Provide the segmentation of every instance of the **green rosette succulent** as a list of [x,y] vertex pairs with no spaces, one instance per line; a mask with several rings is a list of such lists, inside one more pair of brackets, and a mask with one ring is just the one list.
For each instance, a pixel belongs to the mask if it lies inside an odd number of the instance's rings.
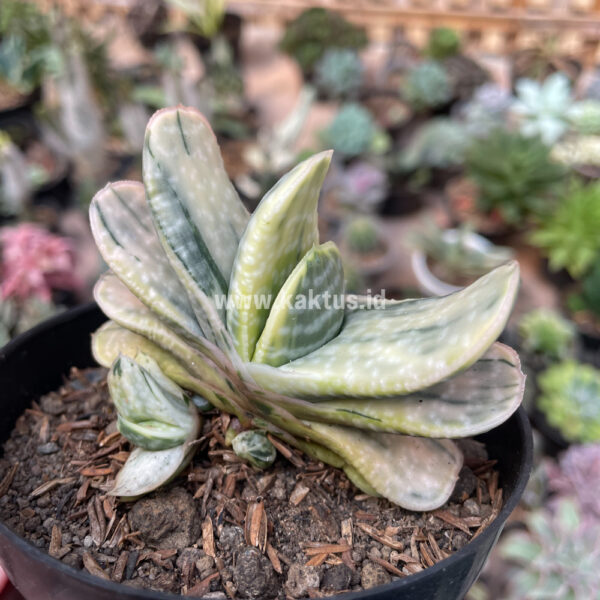
[[[143,154],[143,183],[113,182],[97,193],[90,206],[90,220],[96,243],[110,269],[95,285],[95,298],[109,319],[94,335],[92,346],[97,361],[116,372],[128,357],[131,373],[150,372],[157,381],[163,376],[189,393],[238,418],[242,429],[267,433],[321,461],[343,470],[364,492],[379,495],[410,510],[428,510],[441,506],[450,496],[462,465],[462,453],[451,439],[483,433],[506,420],[522,401],[524,378],[515,351],[495,341],[507,322],[518,287],[519,271],[516,261],[503,265],[452,296],[395,302],[345,295],[342,260],[334,243],[318,244],[317,201],[331,158],[331,151],[319,153],[298,164],[265,195],[252,215],[247,213],[226,174],[215,136],[203,116],[193,108],[165,108],[154,115],[147,126]],[[139,410],[137,435],[128,438],[138,446],[118,477],[114,495],[134,497],[157,487],[175,475],[189,457],[190,431],[178,423],[185,413],[181,395],[165,384],[156,418],[152,416],[160,394],[148,399],[152,406]],[[157,437],[144,421],[166,422],[162,410],[173,410],[178,433],[168,443],[185,442],[162,450],[147,450],[165,433],[163,424]],[[121,421],[130,420],[126,406],[145,402],[134,386],[122,397],[112,392]]]

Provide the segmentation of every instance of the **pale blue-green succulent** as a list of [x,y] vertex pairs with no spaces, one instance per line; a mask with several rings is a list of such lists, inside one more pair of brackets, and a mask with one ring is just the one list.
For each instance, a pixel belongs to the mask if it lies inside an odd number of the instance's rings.
[[[267,193],[250,217],[226,175],[216,140],[206,120],[194,109],[179,107],[158,111],[147,125],[143,157],[143,184],[128,182],[109,184],[96,195],[89,210],[95,240],[111,271],[99,278],[94,297],[110,320],[93,336],[93,352],[99,363],[117,371],[127,356],[133,373],[148,371],[148,356],[159,371],[181,388],[210,402],[215,408],[236,416],[244,430],[261,430],[345,472],[364,492],[380,495],[410,510],[428,510],[442,505],[450,496],[462,464],[462,454],[450,439],[479,434],[505,421],[521,403],[524,381],[515,351],[495,342],[508,319],[518,287],[519,273],[516,261],[500,267],[458,293],[447,297],[394,302],[344,295],[343,265],[333,243],[319,245],[316,210],[319,194],[332,152],[318,153],[295,167]],[[165,483],[180,470],[190,456],[190,432],[177,421],[178,433],[169,440],[185,442],[159,451],[137,447],[119,475],[113,495],[136,496]],[[128,419],[127,404],[143,403],[136,386],[126,401],[114,394],[121,420]],[[187,419],[181,394],[173,393],[160,401]],[[150,428],[139,426],[137,441],[147,447],[157,442]],[[155,420],[152,406],[135,414],[139,422]]]

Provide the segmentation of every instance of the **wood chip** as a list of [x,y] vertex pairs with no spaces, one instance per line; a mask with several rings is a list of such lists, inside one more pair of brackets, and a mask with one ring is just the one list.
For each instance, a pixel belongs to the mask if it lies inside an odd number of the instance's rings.
[[0,497],[4,496],[9,490],[15,475],[19,467],[19,463],[14,463],[8,470],[4,477],[0,483]]
[[110,579],[106,573],[100,566],[89,552],[85,552],[82,557],[83,563],[86,570],[91,574],[106,580]]
[[214,543],[214,535],[213,524],[210,516],[207,515],[202,524],[202,539],[203,549],[206,554],[214,558],[216,557],[216,553]]
[[413,563],[407,563],[404,568],[412,574],[414,574],[422,571],[423,567],[419,564]]
[[406,574],[396,567],[387,561],[381,558],[372,555],[368,557],[371,560],[382,566],[391,573],[399,577],[406,577]]
[[212,581],[220,576],[219,572],[215,572],[208,576],[204,579],[199,582],[191,588],[185,593],[186,596],[203,597],[208,593],[210,589],[210,585]]
[[49,420],[48,416],[44,415],[40,428],[39,433],[39,438],[42,443],[47,443],[50,438],[50,427]]
[[467,534],[471,536],[471,532],[467,524],[460,518],[454,515],[446,510],[441,509],[433,512],[433,515],[443,521],[453,526]]
[[282,574],[282,568],[281,563],[277,554],[277,552],[273,546],[268,542],[266,550],[267,551],[267,555],[274,569],[277,573]]
[[404,550],[404,543],[394,540],[390,537],[380,533],[374,528],[370,525],[366,523],[358,522],[356,525],[363,531],[368,535],[377,541],[395,550],[402,551]]
[[95,545],[100,546],[104,539],[104,523],[100,519],[97,513],[96,502],[97,496],[89,501],[87,509],[88,516],[90,527],[90,534]]
[[401,562],[415,564],[420,564],[419,560],[406,553],[401,553],[393,550],[390,554],[390,560],[393,560],[395,562]]
[[97,419],[89,419],[80,421],[68,422],[59,424],[56,428],[56,432],[69,432],[75,430],[88,429],[92,429],[96,428],[98,424]]
[[60,527],[57,525],[53,525],[51,533],[51,537],[48,552],[49,555],[55,558],[60,558],[60,553],[62,546],[62,533]]
[[237,473],[231,473],[225,478],[225,482],[223,488],[223,493],[226,497],[231,498],[233,497],[237,481]]
[[348,518],[341,521],[341,534],[347,544],[351,546],[353,545],[353,523],[352,518]]
[[376,515],[360,510],[354,513],[354,517],[359,520],[364,521],[377,521],[379,517]]
[[129,551],[123,550],[119,556],[113,568],[112,575],[112,579],[117,582],[122,582],[129,555]]
[[76,481],[76,477],[67,477],[65,478],[60,478],[49,481],[39,486],[31,492],[30,497],[35,498],[40,496],[61,485],[70,484]]
[[304,553],[308,556],[313,556],[321,554],[321,553],[330,554],[342,553],[351,549],[351,546],[344,544],[324,544],[321,546],[315,547],[309,548],[311,547],[304,548]]
[[91,467],[83,468],[79,471],[83,476],[88,477],[104,476],[113,474],[114,471],[112,465],[107,467]]
[[432,557],[425,542],[420,542],[419,546],[421,557],[425,567],[429,567],[434,566],[435,562]]
[[78,490],[76,496],[76,504],[79,504],[85,501],[89,488],[91,481],[90,479],[85,479],[83,483]]
[[444,557],[439,546],[432,533],[428,531],[427,537],[429,545],[433,553],[434,558],[436,562],[443,559]]
[[499,475],[498,471],[493,471],[491,475],[488,480],[488,491],[491,499],[495,498],[498,487],[498,483]]
[[283,456],[296,467],[301,468],[305,466],[304,461],[285,444],[270,434],[267,434],[268,439]]
[[245,518],[244,527],[245,538],[247,545],[258,547],[264,553],[266,549],[268,529],[267,524],[267,516],[264,507],[263,501],[249,502]]
[[312,566],[317,567],[321,565],[326,559],[328,555],[327,555],[326,551],[325,553],[316,554],[306,562],[306,566]]
[[289,499],[290,503],[294,505],[294,506],[298,506],[302,501],[308,494],[310,490],[310,488],[306,486],[302,483],[298,482],[291,493]]

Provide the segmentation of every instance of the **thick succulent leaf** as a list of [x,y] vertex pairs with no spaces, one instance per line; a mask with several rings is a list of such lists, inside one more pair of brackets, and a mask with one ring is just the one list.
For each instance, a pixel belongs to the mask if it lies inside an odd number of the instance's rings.
[[182,389],[178,386],[163,373],[158,365],[149,355],[138,353],[134,360],[124,355],[119,355],[112,365],[108,375],[108,385],[110,394],[118,413],[118,429],[132,443],[147,450],[161,450],[177,446],[196,435],[199,427],[199,417],[195,407],[186,396]]
[[116,496],[126,499],[132,499],[148,493],[169,482],[187,465],[196,447],[187,443],[166,450],[152,451],[136,448],[132,451],[127,461],[117,475],[113,489],[108,494]]
[[232,440],[232,447],[236,455],[244,459],[257,468],[264,469],[272,465],[276,458],[276,451],[274,446],[263,432],[255,430],[249,430],[240,433]]
[[371,397],[401,395],[429,387],[474,363],[487,350],[502,331],[508,318],[518,289],[519,273],[518,264],[514,261],[490,272],[465,289],[445,297],[403,301],[385,304],[384,308],[347,310],[344,323],[338,336],[317,350],[292,362],[276,368],[255,363],[248,364],[248,370],[258,384],[269,390],[290,396],[317,397]]
[[297,417],[378,431],[395,432],[434,438],[458,438],[475,435],[488,431],[507,420],[521,403],[524,391],[525,377],[520,368],[520,362],[516,351],[502,344],[496,343],[477,362],[468,369],[429,388],[403,396],[386,398],[332,400],[310,403],[291,400],[281,400],[282,405]]
[[339,332],[344,316],[343,302],[344,286],[344,278],[342,262],[339,251],[333,242],[328,242],[320,246],[311,248],[294,269],[278,293],[254,352],[253,361],[274,366],[279,366],[305,355],[318,348],[330,340]]
[[182,335],[195,339],[203,336],[202,327],[197,320],[184,288],[179,281],[162,248],[152,221],[150,210],[147,204],[144,186],[140,183],[125,181],[109,184],[95,195],[89,209],[91,229],[97,246],[104,259],[113,271],[135,296]]
[[225,303],[231,271],[239,241],[248,221],[248,215],[226,173],[215,136],[203,115],[193,108],[177,107],[159,110],[149,121],[146,131],[143,153],[143,177],[148,199],[159,238],[174,269],[195,303],[194,309],[202,315],[215,306],[215,302],[222,303],[216,310],[223,321],[225,316]]
[[251,218],[240,242],[231,275],[227,313],[227,326],[233,336],[236,348],[243,360],[248,361],[252,358],[256,344],[266,322],[273,299],[297,264],[310,248],[318,243],[317,207],[320,190],[331,159],[331,151],[316,155],[302,162],[282,178],[263,198]]
[[380,495],[409,510],[422,511],[436,509],[446,502],[453,491],[463,460],[462,454],[455,444],[448,440],[433,440],[396,434],[368,432],[347,427],[310,423],[311,429],[323,439],[322,443],[344,459],[351,469],[355,471]]

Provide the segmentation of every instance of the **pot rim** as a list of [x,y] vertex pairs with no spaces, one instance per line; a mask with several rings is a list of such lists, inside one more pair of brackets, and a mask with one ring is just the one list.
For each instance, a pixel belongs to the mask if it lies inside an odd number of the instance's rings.
[[[514,424],[523,442],[521,450],[520,467],[514,488],[494,521],[476,538],[447,558],[420,572],[371,589],[350,592],[332,597],[340,600],[368,600],[386,590],[396,590],[408,585],[419,584],[430,576],[450,569],[464,557],[471,553],[473,549],[499,534],[503,525],[518,503],[529,479],[533,457],[533,444],[531,427],[524,408],[521,406],[508,420],[515,420]],[[0,541],[6,540],[48,567],[92,587],[96,587],[118,595],[126,590],[128,595],[142,600],[176,600],[182,597],[178,594],[133,588],[117,582],[102,579],[86,572],[67,565],[38,548],[8,528],[4,523],[0,521]],[[17,353],[27,344],[35,340],[38,335],[79,316],[98,309],[96,304],[92,302],[66,311],[48,319],[13,339],[0,350],[0,365],[7,356]]]

